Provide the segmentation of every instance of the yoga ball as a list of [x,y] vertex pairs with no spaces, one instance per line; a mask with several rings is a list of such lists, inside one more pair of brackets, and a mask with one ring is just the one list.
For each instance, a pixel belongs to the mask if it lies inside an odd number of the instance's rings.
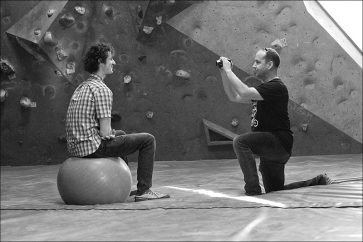
[[119,157],[97,158],[84,158],[70,157],[61,166],[58,172],[57,181],[57,185],[59,193],[64,202],[69,205],[90,205],[101,204],[122,203],[126,201],[131,191],[132,179],[130,170],[126,163]]

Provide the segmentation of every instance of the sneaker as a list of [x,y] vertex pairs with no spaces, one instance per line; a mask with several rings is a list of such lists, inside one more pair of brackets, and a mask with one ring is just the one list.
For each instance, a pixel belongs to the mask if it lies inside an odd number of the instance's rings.
[[129,196],[133,196],[137,195],[137,190],[133,190],[135,191],[131,191],[129,195]]
[[250,196],[255,196],[262,195],[262,193],[255,193],[245,192],[245,195]]
[[319,175],[318,176],[318,185],[327,185],[332,184],[335,182],[326,175],[328,174],[321,174]]
[[169,194],[165,194],[153,191],[149,189],[146,191],[141,195],[136,195],[135,198],[135,202],[149,200],[159,199],[166,198],[170,198],[170,196]]

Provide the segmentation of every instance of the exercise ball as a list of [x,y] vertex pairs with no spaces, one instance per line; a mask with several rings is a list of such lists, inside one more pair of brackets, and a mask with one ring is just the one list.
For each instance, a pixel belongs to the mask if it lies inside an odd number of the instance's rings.
[[57,185],[59,193],[64,202],[69,205],[90,205],[101,204],[122,203],[126,201],[131,191],[132,179],[130,170],[126,163],[119,157],[97,158],[82,158],[72,157],[64,161],[58,172],[57,181]]

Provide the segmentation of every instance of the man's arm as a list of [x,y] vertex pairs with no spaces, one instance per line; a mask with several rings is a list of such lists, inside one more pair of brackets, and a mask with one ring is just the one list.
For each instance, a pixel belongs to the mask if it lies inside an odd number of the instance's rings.
[[224,89],[230,101],[236,102],[239,103],[251,103],[252,101],[251,99],[247,99],[241,98],[241,97],[234,89],[228,79],[226,72],[221,70],[222,81]]
[[249,87],[245,84],[232,72],[231,68],[231,64],[226,57],[221,57],[221,58],[223,62],[223,67],[221,68],[221,72],[223,84],[225,90],[227,94],[231,101],[238,102],[251,102],[251,100],[263,100],[262,96],[259,93],[255,88],[251,87]]
[[103,118],[99,119],[100,127],[100,135],[102,139],[109,139],[114,137],[115,135],[115,133],[113,129],[112,131],[111,124],[111,118],[109,117],[105,118]]

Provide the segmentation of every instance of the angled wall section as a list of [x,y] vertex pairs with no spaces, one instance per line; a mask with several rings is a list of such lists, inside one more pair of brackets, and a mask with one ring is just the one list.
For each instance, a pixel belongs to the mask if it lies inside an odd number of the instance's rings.
[[84,43],[85,42],[93,11],[93,3],[87,2],[78,3],[73,1],[41,1],[27,14],[9,29],[7,30],[7,34],[14,36],[17,42],[29,53],[41,61],[47,60],[50,63],[54,64],[63,76],[69,80],[72,84],[77,84],[84,79],[80,73],[80,67]]

